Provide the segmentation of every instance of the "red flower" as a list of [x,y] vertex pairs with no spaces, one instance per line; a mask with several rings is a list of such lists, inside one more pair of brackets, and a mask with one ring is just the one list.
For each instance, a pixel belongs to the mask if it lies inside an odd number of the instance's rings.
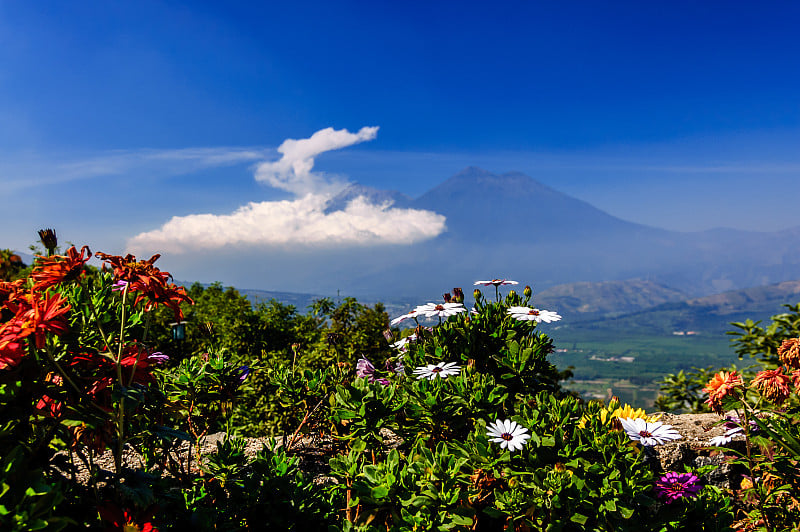
[[42,349],[45,345],[47,331],[57,335],[62,335],[68,331],[68,325],[65,315],[71,307],[60,294],[48,295],[43,295],[33,292],[24,299],[30,308],[21,313],[18,311],[16,319],[20,321],[23,337],[34,334],[37,349]]
[[[67,256],[55,255],[48,257],[39,257],[40,261],[32,271],[30,277],[35,283],[32,289],[36,291],[44,290],[57,284],[70,282],[78,278],[84,271],[85,263],[91,258],[92,254],[87,245],[83,246],[79,255],[74,245],[67,250]],[[89,254],[84,258],[84,253]]]
[[120,531],[131,532],[135,531],[146,532],[158,532],[158,530],[152,522],[154,512],[153,509],[148,509],[138,512],[134,512],[128,509],[123,509],[112,503],[107,502],[102,506],[98,507],[98,512],[102,520],[110,525],[104,530],[111,531]]
[[7,301],[5,307],[15,313],[13,318],[0,326],[0,368],[17,365],[26,352],[24,339],[34,334],[37,350],[45,346],[47,331],[60,336],[69,330],[65,315],[72,308],[60,294],[50,296],[46,294],[32,293],[26,294],[18,293],[13,301]]
[[0,325],[0,369],[16,366],[26,354],[26,346],[20,334],[21,327],[14,321]]
[[[47,395],[43,395],[41,399],[37,402],[36,409],[40,410],[55,418],[59,417],[61,413],[63,402],[54,399]],[[45,380],[56,385],[62,385],[63,379],[59,374],[49,373]]]
[[[96,353],[82,353],[72,357],[70,364],[79,375],[81,380],[86,383],[85,393],[97,404],[103,408],[110,408],[111,401],[110,388],[117,380],[116,365],[111,359]],[[155,378],[151,372],[150,350],[141,347],[135,343],[125,346],[120,364],[125,385],[130,382],[145,385],[155,382]]]
[[[173,284],[169,284],[164,287],[153,291],[148,295],[149,301],[145,308],[148,311],[162,304],[172,309],[175,315],[176,322],[183,320],[183,314],[179,304],[183,302],[190,304],[194,304],[193,300],[188,295],[184,287]],[[137,302],[141,300],[145,296],[139,296]]]
[[155,378],[150,372],[151,361],[149,357],[152,351],[141,347],[135,343],[126,346],[121,362],[123,378],[132,382],[142,384],[149,384],[155,382]]

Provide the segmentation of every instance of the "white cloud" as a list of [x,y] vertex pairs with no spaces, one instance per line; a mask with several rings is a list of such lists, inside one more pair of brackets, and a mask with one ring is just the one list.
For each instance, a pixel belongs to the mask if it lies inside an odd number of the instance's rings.
[[405,245],[435,237],[446,229],[444,216],[431,211],[393,208],[390,203],[374,204],[360,196],[348,203],[344,210],[325,212],[328,201],[348,183],[313,171],[315,157],[324,152],[345,147],[375,138],[378,127],[364,127],[356,133],[329,128],[318,131],[306,139],[284,141],[278,149],[282,156],[278,161],[259,163],[256,168],[255,179],[299,196],[292,200],[251,202],[230,214],[196,214],[174,217],[158,229],[139,234],[128,241],[128,250],[134,253],[165,252],[176,253],[229,246],[250,246],[334,248],[368,246],[386,244]]
[[339,149],[376,138],[378,127],[363,127],[356,133],[351,133],[345,129],[339,130],[328,128],[317,131],[308,139],[286,139],[277,150],[283,155],[280,160],[273,162],[265,162],[258,165],[256,172],[256,180],[298,195],[311,193],[332,192],[342,189],[346,184],[312,172],[316,156],[325,152]]
[[229,245],[284,246],[295,245],[321,247],[364,246],[380,244],[408,244],[436,236],[445,229],[445,217],[429,211],[391,208],[389,204],[379,205],[370,204],[363,198],[356,198],[344,210],[327,213],[323,212],[329,196],[310,194],[296,200],[252,202],[227,215],[200,214],[174,217],[159,229],[137,235],[128,242],[128,248],[135,253],[158,251],[178,253],[195,249],[210,249]]

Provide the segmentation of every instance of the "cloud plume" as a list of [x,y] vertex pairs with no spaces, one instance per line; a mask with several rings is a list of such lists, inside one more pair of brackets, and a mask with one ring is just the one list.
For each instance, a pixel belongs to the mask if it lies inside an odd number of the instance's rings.
[[283,155],[279,161],[259,163],[256,172],[256,180],[299,195],[337,191],[347,185],[328,178],[320,174],[312,172],[316,156],[322,153],[346,147],[376,138],[378,127],[363,127],[356,133],[351,133],[345,129],[335,130],[329,127],[316,132],[308,139],[287,139],[279,147],[277,151]]
[[292,249],[299,247],[327,248],[358,247],[386,244],[405,245],[435,237],[446,229],[444,216],[431,211],[394,208],[390,202],[375,205],[363,196],[353,198],[342,210],[326,211],[330,199],[348,183],[313,171],[316,156],[324,152],[342,148],[376,138],[378,127],[364,127],[356,133],[328,128],[318,131],[306,139],[287,139],[278,148],[280,160],[257,164],[255,174],[256,180],[295,194],[294,200],[250,202],[229,214],[195,214],[173,217],[160,228],[137,235],[128,241],[128,249],[135,253],[159,251],[176,253],[230,246],[265,246]]

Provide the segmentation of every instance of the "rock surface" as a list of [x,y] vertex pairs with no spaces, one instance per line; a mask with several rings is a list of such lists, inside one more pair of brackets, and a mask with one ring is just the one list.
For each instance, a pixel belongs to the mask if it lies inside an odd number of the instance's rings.
[[[685,465],[695,468],[712,464],[718,467],[706,476],[706,481],[721,487],[737,487],[741,472],[732,467],[725,455],[716,448],[709,446],[709,440],[724,433],[724,426],[717,425],[721,418],[715,414],[664,414],[660,421],[674,428],[682,435],[681,439],[645,449],[645,457],[657,472],[675,471],[682,472]],[[335,443],[331,440],[305,436],[293,443],[292,449],[300,459],[300,467],[303,472],[314,477],[316,483],[335,482],[333,478],[327,476],[327,460]],[[273,440],[269,438],[246,438],[245,454],[252,457],[265,446],[269,446],[273,443],[279,447],[283,445],[282,436]],[[111,475],[114,470],[113,456],[109,449],[93,459],[93,463],[100,471],[100,478]],[[200,455],[207,455],[216,452],[218,442],[224,441],[225,433],[216,433],[201,438]],[[125,468],[140,469],[144,466],[144,460],[134,447],[128,446],[125,451],[123,460]],[[72,462],[76,469],[76,479],[85,484],[89,477],[89,466],[73,455]],[[185,442],[171,454],[176,462],[185,466],[189,450]],[[62,454],[54,459],[54,465],[69,477],[69,458]],[[387,430],[385,443],[390,447],[396,447],[401,441]],[[200,473],[195,456],[195,450],[192,450],[191,473],[196,474]],[[735,440],[728,446],[743,449],[743,440]]]

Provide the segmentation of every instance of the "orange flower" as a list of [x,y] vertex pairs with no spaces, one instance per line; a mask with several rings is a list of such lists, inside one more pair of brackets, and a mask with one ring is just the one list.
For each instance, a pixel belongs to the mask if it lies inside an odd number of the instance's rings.
[[160,304],[164,304],[173,310],[177,321],[183,320],[183,315],[180,305],[181,302],[193,304],[183,287],[178,287],[174,284],[166,283],[172,276],[167,272],[162,272],[152,264],[161,256],[157,254],[146,261],[136,261],[135,257],[129,254],[124,257],[108,255],[100,252],[96,254],[113,267],[113,273],[116,280],[128,283],[128,291],[138,293],[134,305],[146,300],[145,311],[156,309]]
[[743,382],[741,378],[735,371],[731,372],[720,371],[715,375],[703,390],[709,396],[706,402],[716,414],[722,415],[723,411],[722,406],[722,400],[733,392],[739,387],[743,387]]
[[23,288],[24,280],[19,278],[18,280],[10,282],[4,281],[0,281],[0,305],[5,306],[5,302],[12,302],[17,299],[20,295],[25,293]]
[[758,373],[753,379],[750,386],[757,389],[762,395],[775,404],[779,406],[788,398],[791,393],[790,385],[792,384],[792,376],[784,374],[782,366],[772,370],[765,370]]
[[800,394],[800,370],[794,370],[791,375],[792,377],[792,381],[794,385],[795,389],[795,393],[796,393]]
[[800,369],[800,338],[792,338],[790,339],[784,340],[778,350],[778,354],[782,362],[786,365],[795,369]]
[[[66,283],[76,279],[83,273],[85,263],[91,258],[92,254],[87,245],[83,246],[79,255],[74,245],[67,250],[67,256],[55,255],[48,257],[39,257],[40,261],[31,273],[30,276],[35,283],[32,289],[36,291],[45,290],[50,287],[62,283]],[[88,254],[84,259],[84,253]]]

